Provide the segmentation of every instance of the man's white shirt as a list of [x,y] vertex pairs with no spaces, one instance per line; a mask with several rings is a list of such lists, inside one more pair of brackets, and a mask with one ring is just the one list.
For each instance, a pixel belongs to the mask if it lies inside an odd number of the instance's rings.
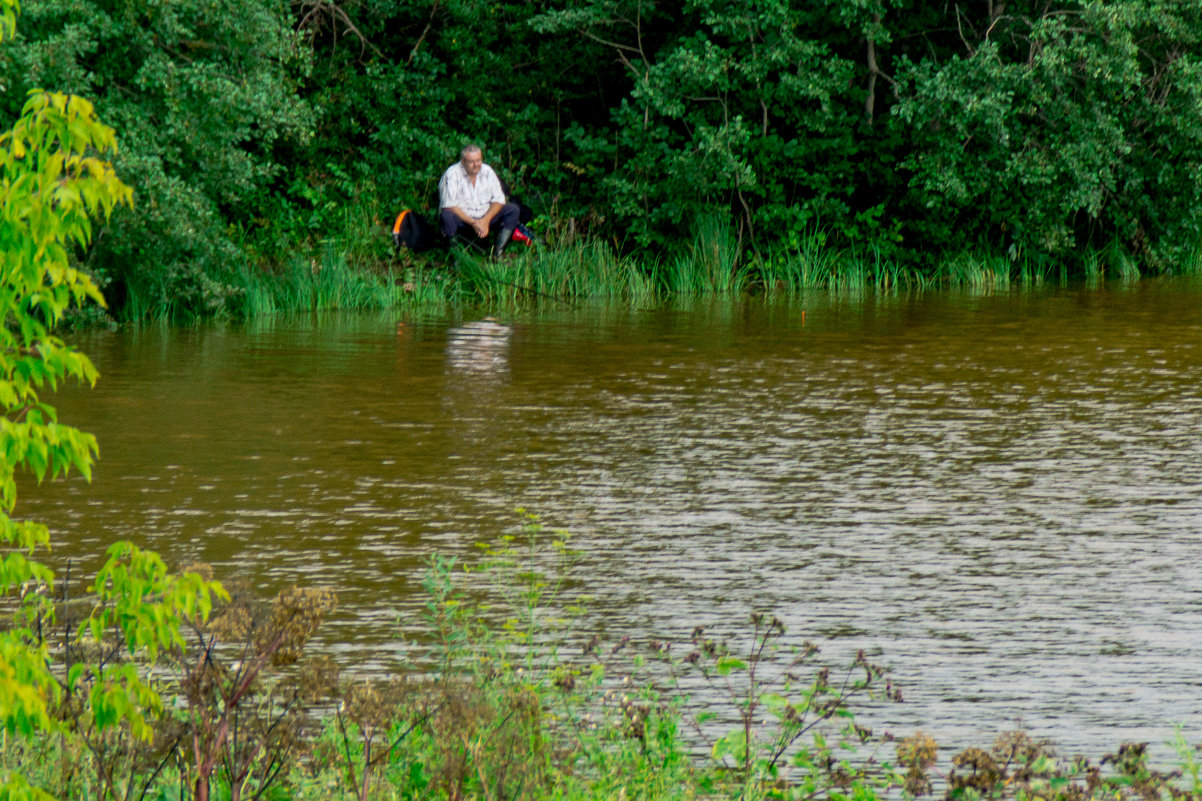
[[486,213],[493,202],[502,204],[506,202],[500,182],[494,171],[486,164],[482,165],[473,186],[461,162],[456,162],[445,171],[439,182],[440,208],[458,207],[470,217],[476,219],[481,217]]

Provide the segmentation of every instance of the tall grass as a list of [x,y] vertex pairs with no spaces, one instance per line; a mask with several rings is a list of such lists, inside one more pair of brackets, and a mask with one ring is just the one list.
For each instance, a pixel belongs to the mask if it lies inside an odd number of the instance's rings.
[[722,295],[739,294],[748,288],[751,269],[728,218],[710,215],[698,218],[695,225],[693,239],[677,252],[654,263],[649,271],[658,289],[668,294],[717,294]]
[[1123,281],[1138,281],[1142,275],[1138,262],[1128,250],[1115,241],[1098,253],[1093,255],[1098,265],[1096,269],[1100,277],[1104,275]]
[[897,292],[928,286],[929,279],[897,261],[884,257],[878,248],[838,251],[825,246],[819,236],[806,237],[795,251],[766,257],[745,250],[729,222],[719,218],[699,219],[692,239],[678,248],[648,257],[623,256],[603,241],[578,242],[556,249],[537,247],[517,251],[499,265],[470,249],[454,250],[450,259],[461,298],[487,303],[548,299],[569,302],[580,300],[617,300],[641,303],[673,297],[732,296],[749,293],[794,295],[817,288],[852,297],[870,292]]
[[987,292],[1010,289],[1013,263],[1006,255],[991,255],[981,256],[968,252],[963,252],[952,256],[941,263],[933,274],[936,283],[953,288]]
[[[322,242],[311,255],[295,255],[270,270],[244,263],[220,280],[197,274],[173,286],[149,284],[130,288],[121,317],[134,320],[184,321],[201,316],[255,317],[302,310],[434,307],[462,304],[513,306],[534,303],[572,303],[590,301],[643,305],[676,297],[762,295],[791,298],[816,289],[847,298],[944,288],[986,293],[1067,283],[1071,276],[1093,286],[1108,280],[1137,280],[1146,268],[1118,243],[1065,260],[1019,252],[1001,253],[984,245],[939,257],[923,267],[871,244],[837,248],[821,230],[805,232],[787,249],[762,253],[748,247],[729,220],[719,216],[699,217],[690,236],[676,247],[632,255],[603,240],[569,237],[558,243],[510,246],[506,259],[495,263],[484,252],[462,247],[428,253],[394,252],[387,233],[364,205],[344,210],[341,235]],[[1172,272],[1202,273],[1202,250],[1200,246]]]
[[621,256],[607,243],[591,240],[556,250],[536,246],[522,250],[514,248],[508,259],[493,263],[483,255],[463,249],[452,251],[451,263],[459,284],[451,288],[463,298],[489,303],[546,300],[568,303],[585,299],[643,303],[657,295],[654,279],[634,258]]
[[[1083,279],[1088,283],[1139,280],[1149,268],[1118,243],[1071,256],[1055,257],[1021,251],[1002,253],[983,247],[943,255],[924,268],[900,255],[891,255],[874,245],[835,248],[821,231],[807,232],[791,249],[765,253],[753,252],[740,243],[729,220],[703,217],[695,226],[692,239],[675,249],[638,257],[618,255],[603,243],[578,243],[556,251],[535,250],[522,265],[531,273],[524,277],[525,285],[563,297],[612,299],[707,295],[730,296],[748,293],[789,296],[817,289],[847,297],[946,288],[979,292],[1007,291],[1014,287],[1031,288]],[[1181,261],[1172,272],[1184,274],[1202,273],[1202,245]]]
[[821,289],[842,296],[854,297],[873,292],[890,293],[924,288],[930,284],[930,279],[914,268],[884,255],[878,247],[871,246],[839,250],[830,246],[821,231],[805,233],[793,249],[774,255],[758,267],[764,291],[771,295],[793,296],[806,290]]
[[[985,246],[952,254],[942,260],[933,275],[935,285],[986,292],[1007,290],[1015,286],[1027,288],[1050,284],[1065,285],[1072,278],[1084,281],[1087,286],[1098,286],[1106,280],[1132,281],[1139,280],[1143,273],[1139,261],[1121,243],[1113,242],[1105,247],[1058,258],[1016,250],[1009,254],[996,253]],[[1179,271],[1185,273],[1202,267],[1191,267],[1187,259]]]
[[1191,249],[1182,259],[1179,271],[1182,275],[1197,275],[1202,274],[1202,243]]
[[331,309],[346,309],[359,310],[389,308],[406,300],[404,276],[393,268],[378,272],[349,268],[343,254],[328,244],[319,256],[309,259],[293,258],[280,270],[269,272],[244,264],[237,276],[241,296],[237,311],[241,316],[252,317],[289,311]]

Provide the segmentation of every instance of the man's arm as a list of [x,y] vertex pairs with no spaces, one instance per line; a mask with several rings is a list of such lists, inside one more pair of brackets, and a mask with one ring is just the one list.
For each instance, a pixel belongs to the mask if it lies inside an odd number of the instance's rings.
[[490,203],[489,208],[480,220],[484,225],[483,229],[484,233],[480,236],[484,236],[487,232],[492,220],[499,212],[502,208],[503,204],[495,202]]
[[461,208],[457,206],[445,207],[457,216],[460,220],[472,227],[478,237],[483,238],[487,236],[491,221],[501,209],[503,204],[493,203],[490,204],[489,208],[481,218],[472,218]]

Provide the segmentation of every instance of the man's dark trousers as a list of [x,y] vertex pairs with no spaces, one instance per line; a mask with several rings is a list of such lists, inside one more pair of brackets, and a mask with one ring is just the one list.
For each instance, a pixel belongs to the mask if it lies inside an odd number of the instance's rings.
[[[469,242],[477,241],[473,227],[468,223],[464,222],[449,209],[443,208],[440,212],[440,224],[442,233],[449,241],[461,236]],[[520,210],[518,204],[510,202],[503,205],[499,212],[494,216],[490,223],[489,233],[493,234],[500,230],[507,229],[511,231],[516,228],[519,222],[519,216]]]

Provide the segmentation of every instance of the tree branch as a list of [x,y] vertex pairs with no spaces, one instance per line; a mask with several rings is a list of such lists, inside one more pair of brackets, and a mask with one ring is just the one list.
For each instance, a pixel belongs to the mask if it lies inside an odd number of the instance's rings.
[[441,3],[441,0],[436,0],[432,7],[430,15],[423,31],[411,50],[405,64],[407,67],[411,64],[424,41],[431,30],[434,20],[435,15]]

